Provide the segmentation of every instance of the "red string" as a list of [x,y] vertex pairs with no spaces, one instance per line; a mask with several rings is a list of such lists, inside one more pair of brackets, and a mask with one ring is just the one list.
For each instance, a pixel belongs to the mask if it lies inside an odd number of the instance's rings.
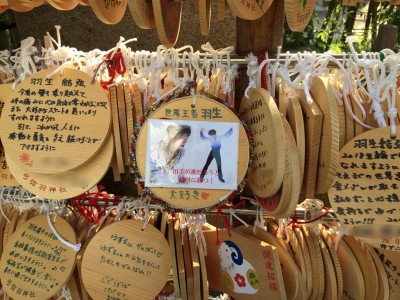
[[218,245],[220,244],[219,235],[219,231],[218,218],[221,216],[224,223],[227,229],[229,236],[231,236],[231,231],[229,230],[233,227],[232,226],[222,211],[222,209],[227,208],[237,209],[238,207],[245,206],[246,204],[246,200],[244,199],[238,203],[234,205],[229,204],[225,204],[218,206],[217,211],[215,218],[216,234],[216,244]]
[[[292,226],[292,228],[300,228],[301,224],[307,224],[315,222],[323,218],[328,214],[329,214],[329,208],[325,207],[322,209],[326,211],[319,216],[311,220],[307,220],[299,221],[297,211],[294,211],[294,213],[293,217],[291,221],[287,226],[293,225]],[[274,236],[276,237],[279,229],[279,226],[274,232]]]
[[299,228],[301,224],[307,224],[315,222],[321,219],[326,216],[329,212],[329,208],[325,207],[322,209],[326,211],[319,216],[313,219],[309,220],[305,221],[307,220],[299,221],[298,218],[297,211],[294,212],[294,215],[291,221],[287,226],[292,225],[292,227],[297,228]]
[[[261,74],[261,87],[265,89],[266,90],[268,90],[268,85],[267,81],[266,72],[267,65],[266,63],[262,69]],[[260,66],[262,62],[266,60],[266,56],[263,54],[262,54],[258,56],[258,63]]]
[[105,81],[101,80],[100,82],[101,86],[105,89],[108,89],[108,85],[112,83],[113,82],[116,75],[116,73],[122,75],[126,72],[126,68],[125,64],[124,59],[121,52],[115,52],[113,58],[111,59],[112,52],[111,52],[107,54],[106,59],[107,64],[108,76],[111,78],[107,81]]

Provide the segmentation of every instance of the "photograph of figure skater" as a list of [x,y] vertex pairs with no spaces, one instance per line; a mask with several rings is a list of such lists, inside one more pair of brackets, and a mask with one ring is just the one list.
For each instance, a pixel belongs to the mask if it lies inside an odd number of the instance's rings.
[[177,174],[173,174],[172,169],[178,166],[182,161],[185,154],[185,150],[184,148],[191,134],[191,127],[186,125],[179,125],[175,123],[172,123],[167,126],[164,136],[168,137],[151,146],[150,151],[150,182],[155,183],[169,181],[175,183],[179,183],[179,177]]
[[148,133],[147,137],[145,183],[145,187],[167,187],[172,188],[215,189],[233,190],[237,188],[238,156],[239,146],[238,148],[239,135],[238,124],[231,122],[208,122],[184,120],[150,119],[148,123]]
[[201,128],[200,133],[200,137],[202,141],[209,142],[211,147],[208,157],[205,163],[200,176],[200,181],[203,182],[204,178],[207,173],[208,168],[213,160],[215,159],[217,165],[218,175],[218,180],[224,183],[225,181],[223,177],[222,166],[221,156],[220,152],[222,145],[222,140],[231,136],[234,128],[230,128],[226,133],[222,135],[217,135],[216,129],[212,129],[208,131],[208,138],[204,134],[204,128]]

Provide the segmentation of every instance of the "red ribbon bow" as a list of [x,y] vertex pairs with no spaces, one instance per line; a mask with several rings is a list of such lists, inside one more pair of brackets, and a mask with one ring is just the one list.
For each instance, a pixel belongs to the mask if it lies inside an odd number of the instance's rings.
[[106,59],[108,74],[108,76],[111,78],[107,81],[105,81],[101,80],[100,82],[101,86],[105,89],[107,89],[109,84],[113,82],[116,75],[116,73],[122,75],[126,72],[126,68],[125,64],[124,59],[121,52],[115,52],[111,60],[112,52],[111,52],[107,54]]

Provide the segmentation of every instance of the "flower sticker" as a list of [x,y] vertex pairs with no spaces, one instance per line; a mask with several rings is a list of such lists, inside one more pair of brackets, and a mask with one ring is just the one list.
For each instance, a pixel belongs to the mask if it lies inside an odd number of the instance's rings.
[[241,275],[238,273],[237,272],[234,278],[234,279],[239,287],[246,287],[246,285],[245,278]]

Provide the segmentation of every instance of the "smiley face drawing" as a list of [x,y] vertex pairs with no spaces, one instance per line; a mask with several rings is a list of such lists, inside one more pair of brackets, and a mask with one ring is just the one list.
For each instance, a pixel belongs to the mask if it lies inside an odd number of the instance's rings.
[[244,258],[240,249],[234,242],[230,241],[224,241],[220,246],[218,251],[221,261],[220,265],[221,269],[220,271],[222,280],[226,285],[229,289],[236,293],[249,294],[254,294],[258,291],[259,287],[259,282],[256,271],[252,265],[246,260]]

